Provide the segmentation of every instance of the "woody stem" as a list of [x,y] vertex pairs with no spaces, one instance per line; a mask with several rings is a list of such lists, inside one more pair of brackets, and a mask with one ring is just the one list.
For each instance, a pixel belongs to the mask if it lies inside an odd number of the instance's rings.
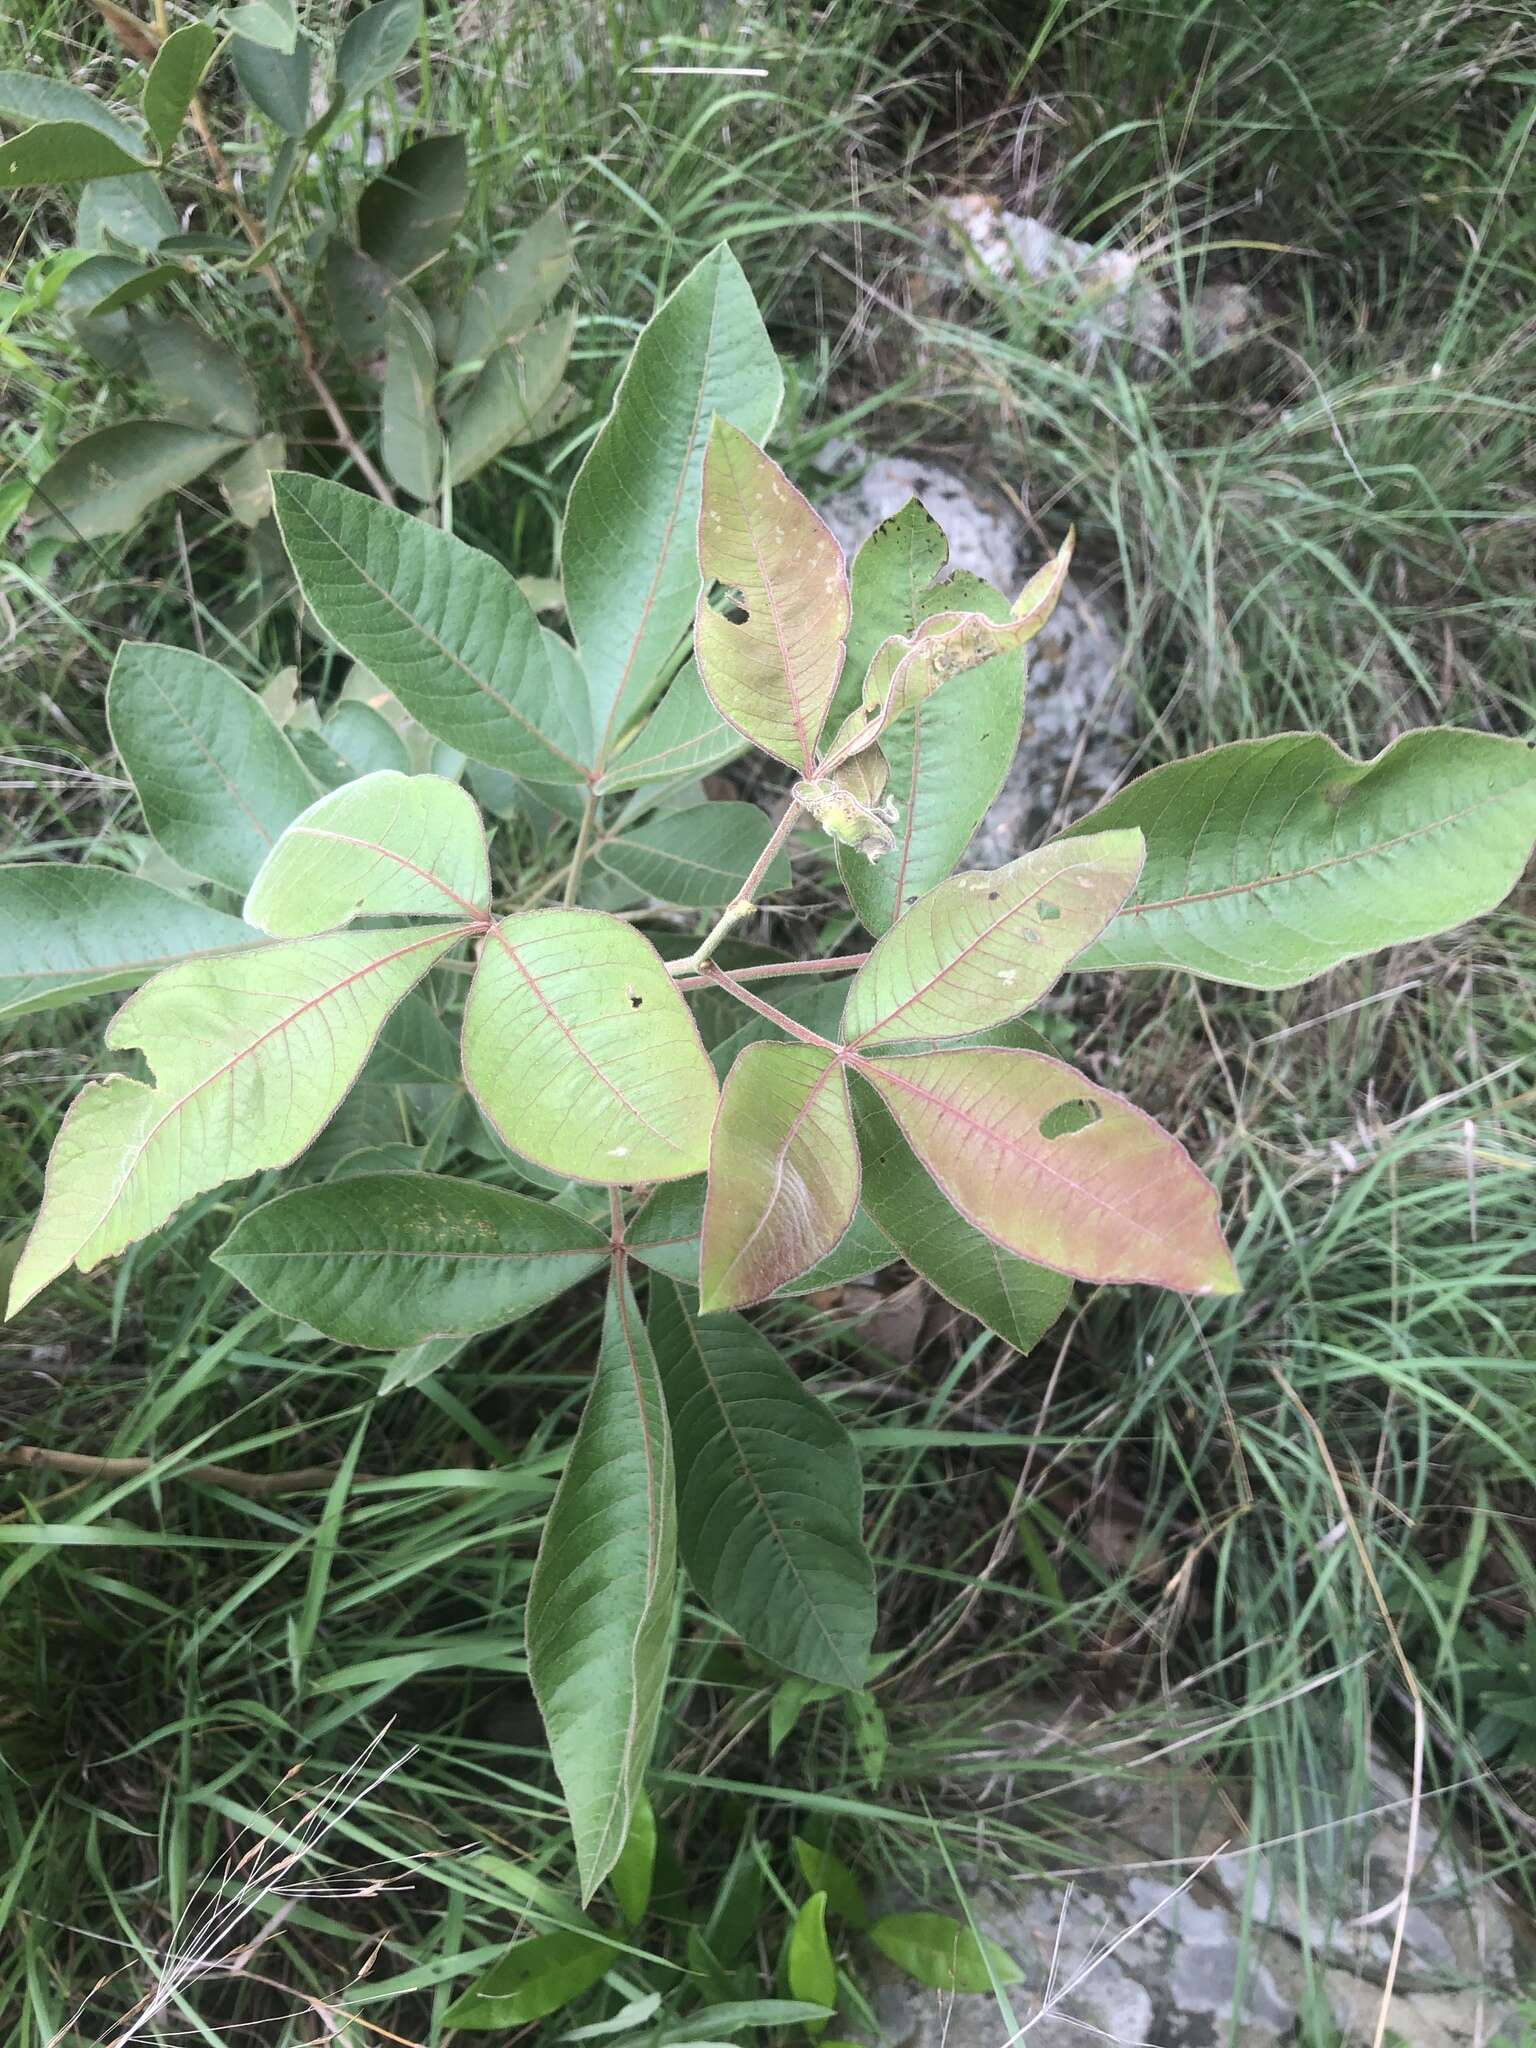
[[715,951],[732,930],[757,910],[754,893],[767,874],[775,857],[792,834],[799,819],[799,806],[792,796],[787,798],[774,830],[731,902],[726,905],[716,923],[693,953],[668,965],[668,973],[675,978],[696,975],[708,965]]

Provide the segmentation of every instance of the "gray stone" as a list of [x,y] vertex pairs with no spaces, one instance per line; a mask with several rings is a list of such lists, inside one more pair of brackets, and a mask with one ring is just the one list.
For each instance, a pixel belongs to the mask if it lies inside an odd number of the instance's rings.
[[1244,344],[1259,327],[1260,305],[1247,287],[1232,283],[1207,286],[1196,291],[1189,305],[1189,332],[1185,337],[1177,298],[1148,281],[1143,260],[1131,251],[1102,248],[1061,235],[1036,218],[1013,213],[987,194],[972,193],[942,202],[937,210],[938,231],[962,253],[969,275],[991,285],[1017,283],[1020,278],[1063,290],[1075,312],[1072,327],[1080,352],[1091,367],[1108,345],[1126,344],[1123,354],[1133,373],[1146,377],[1187,345],[1192,362],[1201,365]]
[[[1235,1802],[1198,1775],[1180,1779],[1150,1763],[1133,1770],[1120,1743],[1121,1774],[1075,1788],[1063,1799],[1096,1847],[1089,1876],[1002,1882],[994,1869],[963,1872],[976,1922],[1025,1969],[1025,1981],[1011,1991],[1012,2029],[987,1995],[948,1997],[922,1989],[883,1963],[876,1977],[876,2010],[892,2048],[1076,2048],[1093,2039],[1170,2048],[1255,2048],[1316,2038],[1301,2027],[1318,1991],[1343,2045],[1372,2041],[1386,1978],[1396,1913],[1373,1911],[1396,1901],[1409,1858],[1411,1801],[1401,1776],[1373,1757],[1356,1805],[1328,1816],[1332,1853],[1310,1857],[1307,1912],[1297,1906],[1295,1846],[1249,1849],[1233,1844]],[[1421,1810],[1403,1951],[1388,2015],[1389,2035],[1411,2048],[1521,2048],[1532,2041],[1520,2014],[1521,1987],[1533,1982],[1530,1929],[1481,1873],[1444,1813],[1430,1801]],[[1021,1791],[1017,1812],[1038,1830],[1040,1770],[1054,1740],[1044,1722],[1025,1719],[998,1730],[990,1788],[1011,1806],[1013,1770]],[[904,1896],[883,1902],[887,1910],[908,1910],[918,1902]],[[1341,1768],[1334,1798],[1355,1799]],[[1089,1862],[1069,1841],[1063,1864]]]
[[[1013,768],[968,850],[966,865],[992,867],[1016,857],[1117,788],[1131,753],[1135,708],[1120,678],[1124,645],[1108,606],[1077,575],[1069,578],[1052,619],[1030,650],[1023,742]],[[849,556],[874,529],[916,494],[950,540],[951,566],[978,574],[1011,599],[1046,553],[1015,512],[944,465],[911,456],[871,458],[851,443],[833,443],[827,460],[850,480],[819,508]]]

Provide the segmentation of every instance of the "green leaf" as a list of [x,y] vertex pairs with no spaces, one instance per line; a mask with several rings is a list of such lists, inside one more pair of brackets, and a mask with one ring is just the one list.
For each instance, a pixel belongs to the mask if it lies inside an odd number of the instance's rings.
[[872,1790],[878,1793],[883,1785],[889,1744],[888,1728],[883,1712],[873,1694],[865,1689],[851,1695],[848,1701],[848,1710],[855,1742],[866,1780]]
[[440,487],[445,439],[435,410],[437,361],[429,322],[401,296],[390,304],[386,318],[385,367],[381,414],[381,450],[387,474],[400,489],[419,500],[434,504]]
[[740,2029],[778,2028],[832,2017],[831,2009],[820,2004],[802,2000],[756,1999],[717,2004],[698,2009],[679,2019],[668,2020],[664,2037],[668,2044],[732,2038]]
[[426,316],[413,292],[393,274],[337,236],[326,242],[323,279],[338,335],[348,358],[371,373],[386,349],[389,311],[399,301],[411,307],[425,321]]
[[237,35],[230,46],[237,83],[253,104],[291,139],[302,138],[310,125],[310,81],[314,46],[300,33],[286,52]]
[[698,592],[696,537],[706,436],[714,413],[762,441],[777,417],[783,380],[749,287],[733,255],[722,245],[703,259],[656,312],[636,343],[608,416],[571,488],[563,539],[563,573],[568,615],[589,681],[596,741],[592,764],[603,768],[616,741],[652,700],[690,626]]
[[[849,848],[839,848],[839,871],[861,922],[875,935],[887,931],[897,916],[952,871],[1002,783],[1017,752],[1023,709],[1023,653],[1004,653],[948,683],[888,729],[880,742],[889,764],[888,796],[896,804],[895,848],[874,864]],[[863,578],[867,600],[864,628],[868,632],[875,596],[879,597],[885,635],[914,633],[928,616],[957,610],[980,611],[1000,621],[1009,615],[1006,602],[977,579],[963,573],[914,593],[901,568],[926,561],[932,550],[925,532],[920,545],[914,520],[897,533],[905,545],[886,555],[884,571]],[[884,527],[860,551],[860,557],[887,533]],[[855,592],[859,590],[859,560],[854,565]]]
[[188,483],[241,444],[226,434],[160,420],[132,420],[91,432],[65,449],[33,487],[34,502],[46,510],[32,529],[35,538],[92,540],[132,531],[159,497]]
[[[773,822],[755,804],[715,801],[660,815],[601,846],[599,857],[603,865],[660,903],[687,908],[710,908],[731,901],[772,836]],[[789,887],[791,877],[787,855],[777,852],[758,891],[763,895]]]
[[253,381],[237,354],[188,318],[174,315],[141,330],[141,348],[149,377],[170,419],[240,437],[255,436],[260,424],[259,400]]
[[[820,734],[841,673],[850,615],[849,589],[842,551],[829,529],[774,462],[727,420],[715,417],[704,462],[698,548],[704,583],[696,610],[695,657],[704,687],[723,716],[767,752],[810,776]],[[711,608],[710,583],[724,586],[731,613]]]
[[983,1993],[1024,1981],[1025,1972],[1001,1947],[960,1921],[938,1913],[918,1912],[884,1916],[873,1923],[868,1936],[878,1950],[907,1974],[929,1988],[949,1993]]
[[275,936],[298,936],[332,929],[357,917],[462,916],[472,921],[486,913],[491,889],[485,834],[477,806],[467,792],[441,777],[383,770],[362,777],[316,800],[286,828],[251,885],[244,912],[247,922]]
[[82,267],[78,282],[70,297],[76,301],[87,284],[99,287],[105,284],[109,270],[117,280],[88,306],[85,317],[99,320],[164,290],[172,283],[185,281],[185,272],[175,264],[135,264],[119,259],[104,257],[92,260]]
[[895,515],[878,525],[856,552],[850,574],[851,618],[844,671],[833,706],[832,718],[839,720],[859,708],[863,681],[875,654],[893,634],[910,634],[924,616],[929,593],[948,563],[948,540],[940,527],[915,495]]
[[1361,954],[1436,934],[1492,909],[1518,881],[1536,839],[1536,750],[1522,742],[1459,729],[1409,732],[1368,762],[1355,762],[1323,735],[1300,733],[1240,742],[1154,770],[1101,806],[1074,831],[1137,827],[1147,835],[1147,863],[1132,903],[1077,963],[1084,968],[1174,967],[1245,987],[1291,986]]
[[654,1880],[657,1849],[657,1826],[651,1803],[643,1788],[637,1794],[624,1845],[609,1874],[609,1881],[625,1920],[633,1928],[643,1921],[649,1904]]
[[668,1669],[676,1586],[676,1522],[671,1441],[656,1363],[622,1266],[610,1291],[592,1390],[550,1511],[527,1595],[527,1633],[530,1676],[572,1823],[583,1901],[590,1899],[620,1855],[653,1745]]
[[949,1201],[978,1229],[1008,1250],[1084,1280],[1103,1283],[1140,1282],[1198,1294],[1235,1292],[1240,1285],[1219,1227],[1216,1193],[1176,1140],[1126,1099],[1099,1087],[1060,1062],[1025,1050],[946,1050],[864,1062],[859,1069],[879,1091],[909,1144]]
[[405,743],[390,721],[369,704],[357,699],[344,699],[325,721],[322,731],[325,742],[359,777],[387,769],[403,774],[409,771],[410,759]]
[[794,1854],[804,1880],[813,1892],[822,1892],[827,1896],[828,1910],[858,1930],[868,1926],[868,1914],[857,1878],[847,1864],[829,1850],[796,1836],[793,1841]]
[[[158,253],[177,231],[178,219],[157,179],[147,172],[93,180],[80,195],[76,220],[76,241],[81,247],[111,250],[119,243],[148,256]],[[241,253],[249,253],[242,243]]]
[[[653,1269],[697,1289],[699,1278],[703,1216],[707,1183],[703,1175],[658,1187],[628,1228],[627,1243],[632,1255]],[[778,1289],[778,1296],[797,1297],[845,1282],[889,1263],[895,1255],[895,1246],[862,1207],[835,1251]],[[923,1183],[933,1195],[932,1184],[923,1176]]]
[[949,1302],[977,1319],[1021,1353],[1029,1352],[1060,1315],[1072,1293],[1069,1277],[1010,1253],[958,1215],[913,1155],[900,1130],[873,1090],[855,1081],[854,1100],[862,1170],[863,1201],[902,1258]]
[[144,89],[143,106],[145,119],[163,155],[173,150],[190,106],[217,46],[218,36],[206,23],[192,22],[175,29],[163,43],[153,61]]
[[773,1345],[747,1322],[733,1315],[693,1316],[675,1285],[658,1278],[652,1285],[651,1329],[675,1444],[680,1545],[689,1577],[710,1607],[754,1650],[785,1670],[846,1689],[863,1685],[876,1618],[873,1573],[861,1536],[862,1485],[858,1458],[849,1435],[827,1408],[800,1383]]
[[337,52],[337,83],[345,101],[355,100],[390,78],[414,48],[421,24],[421,0],[377,0],[349,21]]
[[85,1272],[157,1229],[194,1195],[294,1159],[320,1133],[358,1073],[386,1015],[463,933],[463,926],[342,934],[251,948],[213,961],[191,960],[167,969],[129,999],[107,1026],[108,1048],[141,1050],[157,1080],[151,1086],[119,1072],[87,1084],[71,1104],[50,1153],[42,1207],[13,1276],[9,1310],[12,1315],[72,1262]]
[[1144,849],[1139,831],[1102,833],[1042,847],[997,870],[967,872],[942,883],[920,899],[878,943],[849,986],[842,1036],[862,1049],[906,1040],[958,1036],[989,1028],[1031,1008],[1124,905],[1140,874]]
[[650,941],[615,918],[591,910],[540,910],[513,914],[491,929],[466,1005],[463,1038],[465,1078],[488,1120],[510,1148],[548,1171],[606,1185],[668,1180],[699,1172],[705,1164],[719,1091],[688,1007]]
[[45,1010],[138,984],[180,958],[229,950],[255,941],[258,936],[240,921],[202,903],[177,896],[140,877],[107,867],[70,865],[56,861],[0,866],[0,1019]]
[[0,144],[0,192],[38,185],[68,184],[128,173],[142,168],[144,159],[128,151],[94,125],[71,120],[40,123]]
[[[825,2008],[835,2008],[838,1995],[837,1971],[826,1932],[827,1894],[818,1891],[798,1911],[787,1943],[785,1968],[788,1987],[795,1997]],[[808,2021],[805,2029],[814,2038],[825,2030],[825,2021]]]
[[218,664],[184,650],[130,641],[119,646],[109,681],[106,712],[114,745],[134,783],[151,835],[181,868],[237,889],[247,888],[287,825],[311,803],[312,787],[294,751],[255,695]]
[[702,775],[734,758],[745,750],[744,738],[722,720],[701,685],[695,665],[690,661],[681,669],[629,746],[625,747],[597,785],[598,794],[629,790],[653,783]]
[[589,746],[585,708],[557,683],[549,636],[513,578],[487,555],[409,515],[323,479],[285,472],[273,478],[278,522],[304,596],[322,626],[343,649],[373,673],[428,732],[471,757],[535,781],[581,781],[580,759]]
[[286,463],[286,445],[281,434],[261,435],[221,470],[218,481],[234,517],[247,528],[256,528],[267,518],[272,508],[271,474]]
[[859,1199],[859,1166],[844,1069],[835,1052],[799,1043],[761,1042],[747,1047],[735,1061],[722,1094],[710,1149],[710,1179],[703,1226],[700,1277],[702,1304],[706,1311],[744,1306],[761,1300],[830,1254],[851,1224]]
[[505,256],[498,257],[479,272],[469,286],[452,355],[453,366],[460,370],[485,361],[505,342],[517,340],[537,323],[571,275],[574,258],[569,234],[558,203],[540,216]]
[[466,141],[462,133],[428,137],[409,145],[364,190],[358,207],[358,236],[363,252],[398,277],[408,279],[447,251],[469,198]]
[[420,1173],[379,1173],[295,1189],[246,1214],[214,1257],[268,1308],[310,1324],[340,1342],[386,1351],[438,1337],[474,1335],[524,1317],[600,1269],[608,1255],[604,1234],[562,1208],[509,1191]]
[[455,486],[468,480],[507,447],[523,445],[543,437],[567,411],[575,396],[561,383],[575,333],[576,315],[573,307],[494,352],[469,387],[449,408],[450,476]]
[[621,1958],[614,1945],[596,1936],[565,1930],[530,1937],[513,1945],[495,1966],[447,2008],[442,2024],[451,2029],[508,2031],[519,2028],[564,2008],[598,1983]]
[[364,1081],[389,1086],[443,1084],[456,1087],[462,1082],[458,1043],[428,999],[419,992],[406,999],[387,1019],[365,1070]]
[[0,70],[0,117],[27,128],[39,124],[75,124],[90,127],[130,157],[143,158],[147,153],[144,137],[136,125],[112,112],[91,94],[78,87],[37,72]]
[[229,26],[234,36],[282,54],[292,53],[299,32],[295,0],[244,0],[229,14]]
[[58,309],[73,321],[81,321],[94,317],[105,302],[115,297],[123,287],[158,273],[144,264],[122,255],[89,255],[71,271],[61,284],[57,298]]

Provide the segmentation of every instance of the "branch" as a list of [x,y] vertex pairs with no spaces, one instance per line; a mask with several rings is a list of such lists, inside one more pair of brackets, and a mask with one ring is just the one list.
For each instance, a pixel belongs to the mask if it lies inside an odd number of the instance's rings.
[[[106,1458],[34,1446],[23,1446],[0,1454],[0,1469],[50,1469],[82,1477],[112,1480],[136,1477],[153,1472],[166,1479],[182,1479],[220,1486],[254,1498],[283,1492],[324,1489],[336,1479],[339,1466],[297,1468],[287,1472],[259,1474],[213,1463],[164,1468],[164,1461],[142,1457]],[[377,1476],[357,1471],[352,1477],[360,1481]]]
[[774,858],[793,832],[800,816],[800,807],[793,796],[787,799],[769,839],[732,901],[726,905],[718,920],[695,951],[683,959],[669,963],[667,971],[674,978],[694,975],[708,965],[714,952],[727,935],[758,908],[753,893],[766,875]]
[[[319,366],[319,352],[308,324],[273,263],[266,263],[259,271],[293,330],[300,352],[303,372],[332,425],[339,442],[376,496],[391,508],[397,503],[391,486],[358,441]],[[265,238],[260,224],[245,208],[230,168],[211,130],[200,94],[194,96],[189,111],[218,188],[229,204],[247,241],[258,250]]]
[[[867,952],[743,966],[730,970],[734,982],[778,978],[801,977],[814,974],[854,972],[870,958]],[[682,992],[717,984],[717,974],[706,970],[679,980],[677,985]]]

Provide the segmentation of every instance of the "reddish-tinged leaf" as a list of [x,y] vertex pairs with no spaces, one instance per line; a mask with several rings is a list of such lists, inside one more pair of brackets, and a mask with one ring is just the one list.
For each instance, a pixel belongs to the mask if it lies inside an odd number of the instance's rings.
[[807,1270],[833,1250],[852,1222],[859,1195],[858,1156],[845,1077],[835,1054],[813,1046],[761,1041],[742,1052],[727,1079],[711,1143],[709,1191],[705,1208],[700,1266],[701,1306],[707,1312],[755,1303]]
[[1101,834],[1044,846],[997,870],[962,873],[931,889],[879,942],[849,988],[842,1035],[860,1047],[923,1038],[969,1035],[1028,1010],[1052,985],[1072,958],[1100,934],[1123,906],[1139,878],[1145,849],[1139,830]]
[[[706,453],[699,524],[699,561],[705,580],[696,615],[696,659],[706,689],[721,715],[763,749],[809,775],[818,739],[841,673],[851,612],[844,558],[830,530],[774,463],[744,434],[717,416]],[[716,582],[739,594],[746,618],[734,621],[709,605],[709,585]]]
[[988,1048],[940,1051],[862,1062],[860,1070],[877,1087],[916,1154],[960,1213],[1004,1248],[1087,1281],[1153,1284],[1191,1293],[1233,1293],[1240,1285],[1218,1223],[1215,1191],[1178,1142],[1135,1106],[1055,1060],[1032,1052]]

